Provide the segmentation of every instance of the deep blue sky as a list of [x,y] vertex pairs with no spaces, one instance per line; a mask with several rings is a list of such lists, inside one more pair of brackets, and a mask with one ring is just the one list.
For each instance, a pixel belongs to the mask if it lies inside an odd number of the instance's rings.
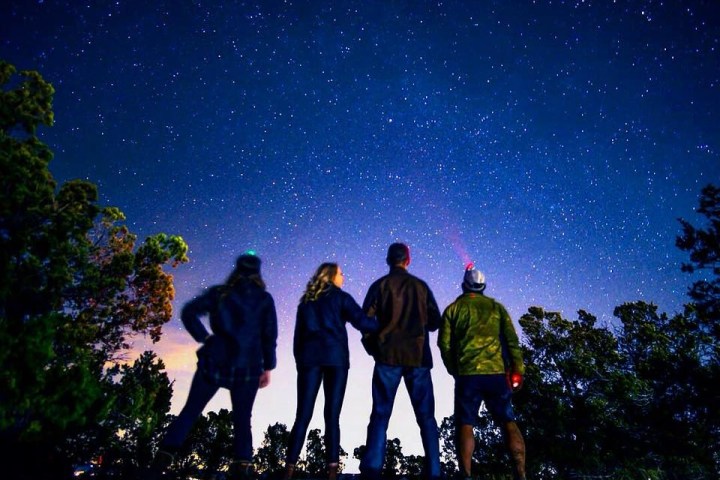
[[[458,294],[464,261],[473,260],[488,278],[488,293],[506,305],[515,319],[535,304],[571,317],[581,308],[611,322],[613,307],[627,301],[650,300],[669,313],[680,309],[691,279],[679,269],[686,256],[674,247],[679,217],[700,223],[693,211],[703,185],[720,182],[720,7],[716,1],[466,1],[259,2],[10,1],[0,5],[0,57],[23,69],[38,69],[55,87],[56,125],[40,134],[56,153],[51,168],[58,181],[83,177],[99,185],[103,203],[120,207],[140,238],[159,231],[182,235],[190,245],[191,263],[176,270],[177,307],[209,285],[225,280],[235,257],[248,247],[258,251],[280,317],[279,366],[272,385],[261,393],[254,418],[256,448],[268,423],[292,424],[294,405],[294,366],[290,349],[296,302],[314,268],[325,260],[339,261],[346,273],[346,289],[361,303],[369,283],[385,272],[384,257],[388,243],[405,240],[414,253],[411,271],[429,282],[442,309]],[[363,442],[369,407],[371,364],[353,333],[353,362],[342,424],[344,448],[350,452]],[[158,349],[176,382],[175,411],[182,405],[194,363],[194,344],[174,319]],[[419,437],[403,393],[389,435],[400,437],[406,453],[420,453]],[[438,420],[451,413],[452,384],[435,349]],[[230,405],[221,394],[212,408]],[[322,426],[318,407],[313,427]]]

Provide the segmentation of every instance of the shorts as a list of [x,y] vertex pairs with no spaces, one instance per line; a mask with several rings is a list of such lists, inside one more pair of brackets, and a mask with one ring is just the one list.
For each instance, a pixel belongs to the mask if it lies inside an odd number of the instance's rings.
[[511,402],[512,392],[507,383],[505,374],[493,374],[489,375],[459,375],[455,377],[455,403],[454,407],[455,423],[463,425],[477,425],[478,412],[483,401],[495,422],[504,423],[515,421],[515,416]]

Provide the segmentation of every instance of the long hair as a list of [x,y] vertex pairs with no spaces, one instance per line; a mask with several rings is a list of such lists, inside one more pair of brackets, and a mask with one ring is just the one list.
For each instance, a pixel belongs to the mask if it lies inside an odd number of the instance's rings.
[[250,273],[239,268],[235,268],[226,281],[222,289],[223,291],[222,296],[223,298],[235,288],[243,283],[253,283],[263,290],[266,290],[266,285],[259,272],[255,273]]
[[304,303],[311,301],[315,301],[333,285],[333,280],[337,274],[338,270],[338,265],[335,263],[326,262],[321,264],[317,269],[315,273],[306,286],[306,288],[301,298],[301,302]]

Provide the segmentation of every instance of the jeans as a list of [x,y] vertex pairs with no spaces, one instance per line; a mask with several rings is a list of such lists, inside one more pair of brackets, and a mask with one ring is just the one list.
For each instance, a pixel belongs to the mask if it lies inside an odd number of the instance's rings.
[[430,368],[394,366],[376,363],[374,368],[372,384],[372,395],[373,403],[371,416],[367,431],[366,449],[360,464],[360,470],[364,478],[371,479],[379,478],[384,461],[387,437],[387,430],[397,391],[402,378],[408,391],[417,423],[420,428],[421,438],[425,454],[425,467],[424,478],[440,478],[439,439],[438,428],[434,412],[434,396]]
[[[252,409],[259,386],[259,377],[252,375],[248,375],[241,381],[235,381],[230,389],[234,438],[233,442],[235,459],[239,461],[252,461],[253,455],[252,445],[251,418]],[[214,383],[210,383],[200,371],[196,371],[192,381],[187,401],[182,410],[169,427],[160,447],[162,449],[174,450],[179,448],[187,436],[195,421],[201,414],[207,404],[213,397],[220,387]]]
[[297,407],[295,421],[290,433],[287,454],[286,463],[294,465],[297,461],[305,439],[307,431],[321,383],[322,383],[325,399],[324,413],[325,427],[325,445],[328,464],[339,462],[340,434],[339,419],[344,398],[348,377],[348,368],[335,366],[317,366],[307,367],[299,366],[297,380]]

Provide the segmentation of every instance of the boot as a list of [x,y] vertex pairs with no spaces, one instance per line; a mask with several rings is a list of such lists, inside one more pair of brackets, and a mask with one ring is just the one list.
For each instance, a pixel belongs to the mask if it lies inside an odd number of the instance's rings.
[[514,422],[508,422],[506,425],[506,440],[509,452],[513,462],[513,480],[526,480],[525,461],[525,444],[521,433],[516,423]]
[[286,464],[286,465],[285,469],[281,478],[281,480],[291,480],[294,474],[295,466],[294,464]]
[[327,479],[330,480],[337,480],[338,474],[339,464],[337,463],[330,463],[332,464],[328,464],[327,475]]

